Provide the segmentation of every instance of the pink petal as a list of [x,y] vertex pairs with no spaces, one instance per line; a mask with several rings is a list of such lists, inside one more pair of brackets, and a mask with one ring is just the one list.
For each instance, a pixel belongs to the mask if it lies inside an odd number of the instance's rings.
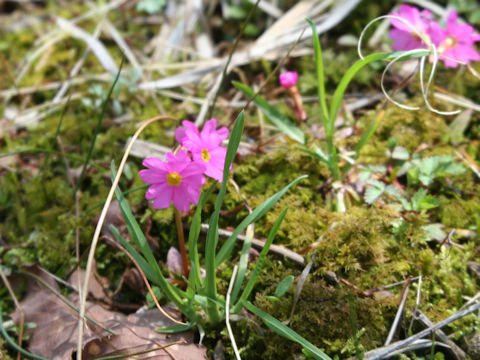
[[279,75],[279,81],[281,86],[286,89],[296,85],[298,81],[298,73],[294,71],[288,71]]
[[162,170],[156,169],[143,169],[139,171],[139,175],[142,180],[146,183],[149,184],[153,184],[161,182],[163,182],[167,173],[167,172]]
[[420,41],[415,38],[409,33],[396,29],[392,29],[389,33],[389,37],[393,40],[392,47],[395,51],[411,50],[419,48],[425,48],[425,45]]
[[181,211],[188,211],[190,208],[190,204],[189,200],[184,191],[182,191],[182,187],[178,187],[173,190],[173,203],[176,208]]
[[174,191],[173,187],[169,186],[167,186],[165,190],[159,194],[160,195],[154,199],[153,205],[152,205],[154,209],[164,209],[170,207],[172,201],[173,191]]
[[151,168],[165,169],[165,162],[158,158],[154,157],[150,157],[143,160],[142,164],[146,167]]
[[190,164],[189,165],[189,166],[182,170],[180,174],[183,178],[185,178],[193,176],[201,177],[201,176],[204,172],[206,168],[204,164],[199,162],[194,162]]
[[162,197],[164,192],[168,191],[168,186],[165,182],[161,184],[156,184],[151,186],[147,191],[145,195],[145,196],[147,200],[154,200],[155,198]]
[[186,132],[184,128],[180,127],[176,129],[175,134],[175,138],[178,143],[182,144],[183,141],[186,136]]

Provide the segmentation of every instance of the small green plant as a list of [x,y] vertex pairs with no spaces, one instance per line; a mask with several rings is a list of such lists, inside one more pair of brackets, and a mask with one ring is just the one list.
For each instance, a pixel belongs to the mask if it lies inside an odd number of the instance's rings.
[[[305,147],[305,136],[303,131],[264,99],[245,84],[234,82],[235,86],[253,101],[278,128],[289,137],[299,143],[299,148],[315,157],[326,165],[330,171],[334,182],[342,181],[353,164],[349,163],[341,167],[337,147],[335,143],[335,122],[340,111],[345,92],[356,74],[363,68],[376,61],[397,61],[400,57],[404,60],[426,56],[430,54],[429,50],[420,49],[408,52],[374,53],[359,60],[350,67],[342,78],[330,99],[325,89],[324,67],[321,48],[315,24],[307,19],[312,29],[317,75],[317,88],[321,114],[322,124],[325,131],[325,149],[314,144],[312,149]],[[384,111],[382,110],[374,121],[367,128],[354,148],[354,152],[357,156],[371,138],[383,117]],[[338,211],[342,212],[346,209],[338,192],[336,206]]]
[[[252,223],[263,217],[284,194],[294,185],[307,176],[302,176],[293,181],[253,210],[237,227],[229,238],[219,247],[218,223],[221,208],[226,191],[230,167],[234,159],[244,127],[244,112],[237,117],[228,145],[223,170],[223,180],[216,198],[214,211],[210,218],[204,253],[205,277],[201,272],[201,255],[198,248],[202,218],[202,208],[215,189],[215,184],[201,194],[191,225],[188,240],[188,259],[190,268],[188,274],[184,274],[187,278],[187,288],[183,290],[169,283],[163,274],[153,253],[122,192],[118,187],[115,192],[133,244],[128,242],[112,224],[111,231],[117,239],[134,258],[150,281],[160,289],[161,294],[174,303],[189,321],[187,322],[158,330],[167,333],[182,331],[197,326],[200,330],[206,326],[215,326],[226,317],[226,297],[219,293],[217,287],[217,268],[230,258],[238,236]],[[318,359],[330,359],[322,351],[282,323],[259,309],[248,301],[266,256],[277,232],[288,210],[284,209],[273,225],[253,271],[247,281],[246,275],[248,263],[247,258],[252,242],[251,238],[247,238],[243,245],[239,262],[239,270],[234,282],[230,300],[230,313],[237,314],[244,308],[259,316],[268,327],[283,336],[299,343]],[[292,276],[280,283],[276,295],[281,296],[287,291],[293,280]],[[182,173],[172,172],[166,177],[171,181],[178,181]],[[116,177],[115,167],[112,163],[112,180]]]

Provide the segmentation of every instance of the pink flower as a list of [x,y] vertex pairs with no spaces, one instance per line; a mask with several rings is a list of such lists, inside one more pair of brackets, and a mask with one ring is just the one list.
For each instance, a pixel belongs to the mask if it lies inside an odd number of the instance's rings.
[[176,129],[176,139],[183,147],[191,152],[194,161],[205,166],[205,175],[215,179],[221,182],[223,179],[223,170],[225,162],[226,153],[226,149],[220,145],[228,136],[228,129],[224,127],[217,130],[217,123],[216,119],[212,119],[206,122],[201,132],[198,129],[191,121],[182,121],[183,128]]
[[422,34],[428,37],[427,33],[430,27],[432,15],[428,10],[424,10],[421,12],[415,7],[407,5],[400,5],[398,12],[393,12],[390,14],[399,17],[405,20],[413,26],[417,30],[418,34],[408,25],[400,20],[391,18],[391,23],[394,28],[389,32],[389,36],[393,41],[392,48],[396,51],[411,50],[421,48],[426,48],[428,45],[421,40],[418,33]]
[[197,205],[200,194],[200,189],[205,181],[203,174],[205,171],[205,166],[200,163],[192,162],[186,151],[180,150],[176,156],[170,152],[165,155],[167,163],[155,157],[148,158],[143,161],[143,165],[149,169],[140,170],[139,175],[146,184],[153,184],[147,191],[145,196],[147,200],[154,200],[153,204],[153,208],[158,209],[168,208],[172,202],[177,209],[181,211],[188,211],[191,203]]
[[288,89],[291,87],[296,85],[298,81],[298,73],[294,71],[287,71],[287,72],[280,74],[279,77],[280,84],[283,88]]
[[452,60],[456,60],[468,64],[472,61],[476,61],[480,60],[480,54],[474,49],[474,43],[480,41],[480,34],[474,33],[474,29],[472,26],[465,24],[457,24],[458,16],[456,11],[452,10],[449,14],[447,20],[447,25],[446,29],[441,28],[438,24],[432,23],[429,33],[433,43],[438,47],[438,52],[444,62],[446,67],[457,67],[458,63]]

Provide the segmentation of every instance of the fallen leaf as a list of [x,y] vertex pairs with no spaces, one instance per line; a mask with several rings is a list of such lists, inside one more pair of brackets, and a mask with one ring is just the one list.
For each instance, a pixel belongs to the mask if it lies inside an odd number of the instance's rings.
[[[125,358],[133,358],[135,353],[152,350],[143,354],[135,355],[135,359],[172,359],[185,360],[206,359],[206,347],[194,344],[194,333],[191,331],[168,335],[155,332],[156,328],[174,325],[172,321],[155,309],[128,315],[107,310],[97,304],[87,301],[86,306],[86,315],[95,320],[97,324],[87,320],[83,340],[83,358],[88,360],[111,355],[125,355]],[[25,276],[26,284],[26,294],[20,304],[25,317],[25,322],[37,324],[34,328],[27,330],[29,337],[28,350],[33,353],[51,359],[71,359],[76,350],[78,333],[78,313],[67,305],[53,292],[29,276]],[[30,268],[29,272],[43,279],[60,295],[60,289],[53,279],[38,269]],[[67,297],[78,309],[79,299],[77,294],[73,294]],[[21,312],[17,309],[10,317],[18,324]],[[157,350],[176,342],[180,342],[165,349]],[[176,311],[172,316],[179,318],[180,314]],[[109,334],[108,329],[116,334]]]

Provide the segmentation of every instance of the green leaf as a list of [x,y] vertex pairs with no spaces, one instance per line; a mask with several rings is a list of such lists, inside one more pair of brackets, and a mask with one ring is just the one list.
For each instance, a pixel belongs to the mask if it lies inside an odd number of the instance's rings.
[[320,360],[331,360],[331,358],[322,351],[307,340],[291,329],[267,313],[264,312],[249,302],[246,302],[244,305],[249,311],[261,318],[264,323],[273,331],[282,336],[286,338],[296,342],[309,351],[315,359]]
[[445,225],[438,223],[433,223],[435,224],[430,224],[422,226],[422,229],[426,232],[427,238],[427,240],[435,240],[440,241],[444,240],[447,236],[447,235],[443,230],[443,226]]
[[139,12],[145,12],[151,15],[152,14],[159,12],[164,8],[166,4],[166,0],[141,0],[137,3],[136,10]]
[[[269,104],[264,98],[259,95],[257,95],[254,100],[254,102],[262,111],[278,128],[282,132],[294,140],[302,144],[306,143],[305,142],[305,138],[303,133],[301,129],[296,126],[286,117],[282,114],[274,107]],[[234,86],[244,93],[247,97],[252,98],[255,94],[253,90],[248,86],[238,82],[233,81]]]
[[462,141],[464,137],[464,133],[466,129],[470,123],[472,117],[473,109],[467,109],[456,116],[452,123],[449,125],[450,130],[448,134],[452,142],[457,143]]
[[314,47],[315,56],[317,81],[317,89],[319,102],[321,109],[322,117],[322,121],[325,130],[327,134],[331,134],[333,130],[333,121],[329,116],[326,99],[323,59],[321,46],[318,38],[316,26],[311,20],[307,18],[307,22],[310,24],[312,31],[312,36]]
[[232,251],[234,247],[236,239],[246,228],[250,224],[256,221],[265,215],[286,192],[294,185],[298,182],[308,177],[307,175],[303,175],[293,181],[281,190],[275,194],[265,201],[260,205],[240,223],[234,231],[232,235],[227,239],[221,248],[216,257],[216,267],[217,267],[226,260]]
[[382,182],[375,180],[370,180],[366,183],[370,185],[366,190],[364,195],[364,199],[367,204],[373,204],[383,193],[385,189],[386,185]]
[[[146,261],[141,264],[141,257],[131,245],[126,242],[122,242],[122,244],[135,258],[140,265],[150,269],[150,276],[152,276],[153,280],[162,290],[165,295],[192,321],[197,322],[198,315],[196,313],[193,309],[186,305],[182,298],[184,292],[170,284],[165,278],[150,248],[145,236],[139,226],[119,186],[116,186],[115,193],[117,199],[130,236],[140,249]],[[111,172],[112,182],[116,175],[116,171],[114,161],[111,161]],[[145,266],[147,262],[149,266]]]
[[392,154],[391,155],[392,159],[397,160],[408,160],[410,156],[409,152],[408,151],[405,147],[400,146],[396,146],[393,150]]
[[265,296],[267,300],[271,301],[272,302],[276,302],[280,301],[280,299],[274,296],[270,296],[269,295]]
[[417,206],[419,210],[428,210],[436,207],[439,205],[439,201],[434,197],[430,195],[428,195],[422,198],[417,201]]
[[229,6],[228,9],[228,17],[234,19],[239,20],[243,19],[247,16],[247,12],[242,8],[238,6]]
[[160,333],[168,334],[172,334],[186,331],[192,329],[195,325],[194,323],[190,322],[191,323],[183,324],[177,324],[162,328],[157,328],[156,331]]
[[233,162],[243,133],[245,118],[243,109],[236,119],[228,144],[223,173],[223,179],[220,190],[216,199],[214,211],[210,219],[205,248],[205,258],[206,274],[205,281],[206,295],[209,300],[207,308],[207,316],[212,323],[217,323],[221,318],[216,304],[217,296],[216,267],[217,269],[216,250],[218,239],[218,224],[221,208],[226,191],[230,166]]
[[[286,215],[288,208],[285,208],[279,216],[272,227],[270,231],[266,241],[257,261],[255,268],[240,298],[233,311],[237,313],[241,310],[242,304],[245,300],[247,300],[255,284],[257,278],[263,266],[263,264],[270,247],[281,224]],[[239,290],[243,279],[235,284]],[[231,301],[234,302],[234,300]]]
[[285,278],[278,284],[276,289],[275,292],[275,296],[280,297],[282,297],[289,289],[293,283],[294,279],[294,275],[290,275]]

